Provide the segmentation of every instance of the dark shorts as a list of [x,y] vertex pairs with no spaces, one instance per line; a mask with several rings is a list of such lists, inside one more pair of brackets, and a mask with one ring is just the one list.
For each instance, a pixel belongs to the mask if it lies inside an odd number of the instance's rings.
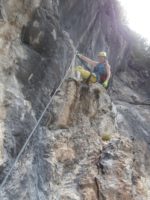
[[107,76],[108,75],[104,75],[100,77],[100,81],[99,81],[101,84],[106,80]]

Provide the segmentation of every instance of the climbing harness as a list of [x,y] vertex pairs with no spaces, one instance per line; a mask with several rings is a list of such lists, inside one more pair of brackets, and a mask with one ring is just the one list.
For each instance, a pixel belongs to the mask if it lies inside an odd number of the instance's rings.
[[35,131],[39,125],[42,119],[48,108],[52,102],[54,97],[59,90],[67,76],[69,71],[73,65],[74,61],[75,63],[76,53],[73,57],[73,58],[69,67],[65,74],[65,75],[57,88],[51,97],[49,101],[41,115],[33,129],[29,135],[27,139],[19,153],[16,158],[10,169],[2,182],[0,186],[0,191],[1,191],[7,180],[10,175],[16,164],[19,160],[21,156],[28,144]]

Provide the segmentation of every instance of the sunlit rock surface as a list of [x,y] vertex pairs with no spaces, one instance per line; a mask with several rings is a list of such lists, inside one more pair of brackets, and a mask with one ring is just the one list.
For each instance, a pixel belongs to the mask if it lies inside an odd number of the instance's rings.
[[[0,199],[9,200],[45,200],[49,199],[66,200],[82,199],[87,200],[103,199],[110,200],[146,200],[150,199],[150,161],[149,157],[150,151],[149,145],[150,141],[150,92],[149,88],[150,74],[149,66],[131,59],[132,48],[128,34],[128,29],[122,26],[116,0],[81,0],[60,0],[26,0],[22,1],[16,0],[2,0],[0,4],[0,129],[0,182],[3,180],[49,100],[54,93],[70,64],[81,64],[77,59],[72,61],[76,49],[95,60],[98,50],[106,50],[112,67],[113,77],[109,92],[110,97],[102,86],[96,84],[88,87],[72,79],[67,79],[57,93],[42,121],[5,184],[0,190]],[[102,140],[104,134],[111,136],[107,142]]]

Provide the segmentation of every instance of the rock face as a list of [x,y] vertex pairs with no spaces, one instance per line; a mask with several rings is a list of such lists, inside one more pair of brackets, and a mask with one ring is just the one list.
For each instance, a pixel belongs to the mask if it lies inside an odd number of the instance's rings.
[[[124,199],[146,200],[150,199],[150,173],[149,169],[150,161],[149,157],[150,127],[149,123],[150,117],[150,92],[149,88],[150,72],[148,65],[143,66],[141,62],[131,58],[132,47],[126,31],[121,22],[117,2],[113,0],[60,0],[25,0],[21,2],[17,0],[2,0],[0,4],[0,110],[0,178],[1,184],[30,133],[35,125],[46,105],[60,83],[70,65],[80,64],[78,60],[73,60],[76,49],[93,59],[99,50],[107,50],[113,73],[113,81],[109,93],[112,99],[100,85],[91,85],[87,87],[72,79],[67,79],[57,92],[51,105],[22,155],[2,188],[0,186],[0,199],[9,200],[40,200],[52,199],[71,200],[81,199],[88,200],[117,200]],[[108,141],[103,140],[108,135]]]
[[[19,162],[14,171],[13,176],[7,183],[2,197],[7,199],[11,198],[18,199],[24,198],[25,199],[76,199],[102,199],[106,194],[106,199],[110,198],[109,192],[102,193],[102,187],[104,192],[108,185],[106,184],[102,177],[108,176],[112,169],[112,174],[113,174],[113,165],[116,165],[120,156],[124,157],[123,148],[131,154],[132,152],[130,142],[120,141],[119,134],[117,134],[115,124],[115,116],[112,110],[112,104],[110,99],[104,88],[99,85],[92,85],[87,89],[73,80],[69,80],[64,83],[62,88],[55,97],[51,107],[51,111],[47,123],[49,130],[43,127],[39,129],[38,140],[34,139],[35,146],[29,147],[22,159],[21,163]],[[111,142],[105,142],[101,139],[103,134],[109,134],[111,137]],[[125,159],[118,164],[118,168],[114,169],[118,172],[120,165],[120,173],[126,173],[120,164],[125,162]],[[116,150],[118,152],[113,152],[117,145],[121,150],[122,154]],[[132,165],[132,156],[127,162],[131,168]],[[37,192],[34,186],[36,179],[37,185]],[[131,174],[130,174],[127,181],[131,181]],[[22,186],[24,186],[24,190],[20,193]],[[117,198],[118,192],[113,196]],[[114,174],[114,178],[116,175],[120,176],[119,174]],[[122,187],[127,184],[122,183]],[[112,186],[112,191],[115,190]],[[118,180],[118,186],[120,185]],[[116,183],[111,182],[115,185]],[[108,179],[107,181],[112,181]],[[118,189],[116,184],[116,189]]]

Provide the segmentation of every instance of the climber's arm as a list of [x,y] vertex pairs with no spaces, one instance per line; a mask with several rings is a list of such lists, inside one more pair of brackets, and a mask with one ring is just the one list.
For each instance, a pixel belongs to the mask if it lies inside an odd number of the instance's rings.
[[86,62],[90,65],[94,67],[99,63],[87,57],[80,54],[77,55],[82,59],[82,60]]
[[106,81],[110,81],[109,80],[111,76],[111,68],[108,62],[106,62],[106,66],[107,76]]

